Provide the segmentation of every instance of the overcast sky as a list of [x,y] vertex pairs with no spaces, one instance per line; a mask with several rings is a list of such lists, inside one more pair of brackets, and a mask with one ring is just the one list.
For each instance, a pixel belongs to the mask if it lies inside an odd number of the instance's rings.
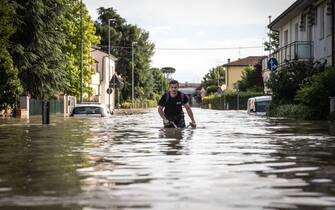
[[[228,58],[232,60],[254,55],[264,55],[265,53],[261,47],[264,40],[267,39],[266,34],[266,27],[269,21],[268,16],[271,15],[273,20],[292,4],[295,0],[214,0],[112,0],[82,0],[86,5],[93,20],[97,20],[97,13],[96,9],[100,7],[112,7],[116,9],[118,13],[130,23],[136,25],[150,33],[150,39],[156,46],[155,54],[152,59],[152,67],[159,67],[170,66],[176,68],[176,73],[172,76],[181,82],[200,82],[203,77],[211,68],[226,63]],[[235,49],[211,49],[213,48],[237,48]],[[243,47],[260,47],[258,48],[243,49]],[[192,50],[184,50],[180,48],[192,48]],[[179,48],[174,50],[166,49],[167,48]]]

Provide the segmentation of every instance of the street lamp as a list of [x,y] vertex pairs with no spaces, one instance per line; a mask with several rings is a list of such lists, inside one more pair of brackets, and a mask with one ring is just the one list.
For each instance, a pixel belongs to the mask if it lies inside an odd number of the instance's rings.
[[132,106],[134,109],[134,45],[138,43],[136,42],[132,42],[132,47],[131,45],[132,49]]

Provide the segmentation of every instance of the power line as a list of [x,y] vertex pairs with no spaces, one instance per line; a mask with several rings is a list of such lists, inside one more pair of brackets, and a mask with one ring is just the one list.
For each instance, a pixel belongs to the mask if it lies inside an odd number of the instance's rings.
[[205,48],[155,48],[155,50],[163,50],[180,51],[201,51],[222,50],[232,50],[249,49],[254,49],[265,48],[262,46],[249,46],[245,47],[221,47]]
[[[163,48],[157,47],[153,48],[156,50],[177,51],[209,51],[214,50],[212,51],[227,50],[233,50],[250,49],[257,49],[264,48],[264,46],[245,46],[243,47],[213,47],[195,48]],[[111,46],[111,48],[118,49],[131,49],[131,46]],[[107,48],[109,46],[105,45],[100,45],[99,47],[103,48]],[[142,46],[137,46],[137,48],[140,48]]]

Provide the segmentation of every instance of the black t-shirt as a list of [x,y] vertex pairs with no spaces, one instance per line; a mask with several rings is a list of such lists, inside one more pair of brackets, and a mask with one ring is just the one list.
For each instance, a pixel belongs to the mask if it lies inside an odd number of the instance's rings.
[[163,95],[158,103],[158,105],[164,107],[164,109],[165,117],[169,120],[175,120],[183,116],[184,114],[182,109],[182,105],[184,105],[189,102],[187,96],[179,91],[177,91],[177,95],[173,98],[173,96],[172,98],[169,92],[168,92]]

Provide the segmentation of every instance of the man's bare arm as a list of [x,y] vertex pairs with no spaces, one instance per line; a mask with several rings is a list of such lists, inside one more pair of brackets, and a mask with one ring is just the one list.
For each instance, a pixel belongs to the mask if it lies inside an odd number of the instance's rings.
[[192,110],[189,104],[190,103],[186,103],[184,106],[187,112],[187,113],[191,120],[193,124],[196,124]]
[[163,107],[162,106],[158,106],[158,112],[160,116],[163,120],[164,125],[165,124],[169,123],[169,121],[165,116],[165,115],[163,111]]

